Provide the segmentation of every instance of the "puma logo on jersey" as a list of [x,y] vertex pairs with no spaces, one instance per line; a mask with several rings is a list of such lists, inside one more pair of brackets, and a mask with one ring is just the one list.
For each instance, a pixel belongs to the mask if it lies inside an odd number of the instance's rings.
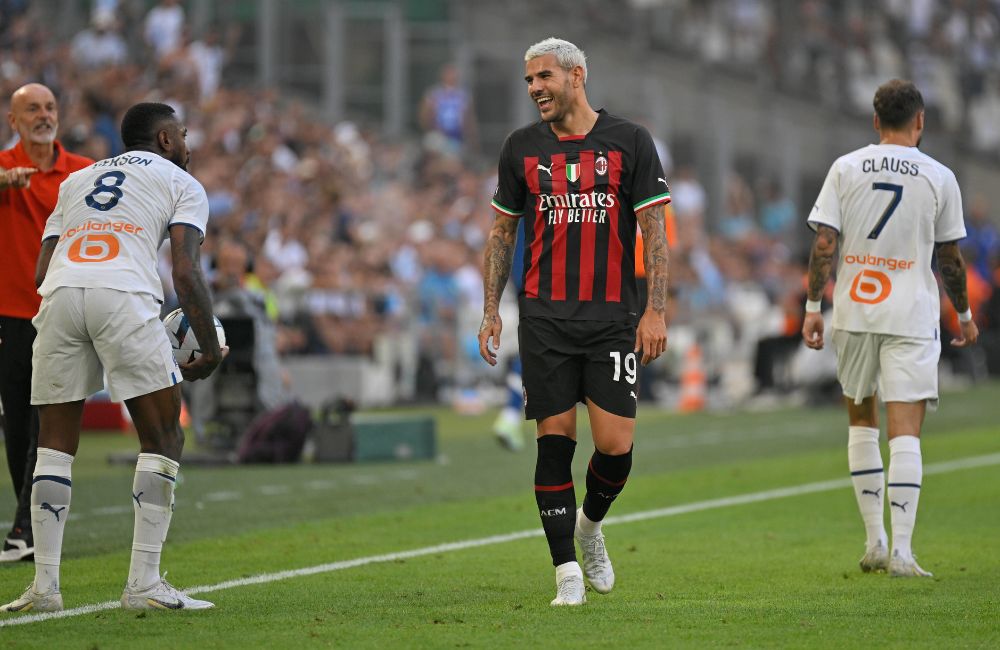
[[551,164],[547,167],[540,164],[537,164],[537,169],[540,170],[544,171],[551,177],[552,173],[551,172]]
[[657,178],[657,181],[662,182],[663,184],[669,188],[669,186],[667,182],[664,178]]

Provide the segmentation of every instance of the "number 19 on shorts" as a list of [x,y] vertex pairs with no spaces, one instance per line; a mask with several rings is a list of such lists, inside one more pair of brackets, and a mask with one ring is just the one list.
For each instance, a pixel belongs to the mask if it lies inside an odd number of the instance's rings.
[[[625,371],[625,380],[630,384],[635,384],[637,377],[637,358],[635,352],[630,352],[625,355],[624,361]],[[622,360],[621,353],[617,351],[611,351],[610,355],[614,362],[614,372],[613,381],[621,381]]]

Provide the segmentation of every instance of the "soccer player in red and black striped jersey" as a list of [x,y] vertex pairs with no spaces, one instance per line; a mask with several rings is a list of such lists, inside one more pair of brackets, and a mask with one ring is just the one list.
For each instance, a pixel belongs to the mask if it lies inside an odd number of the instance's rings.
[[[614,574],[605,546],[600,523],[626,482],[631,466],[639,361],[645,365],[662,354],[666,346],[667,258],[664,206],[671,198],[650,134],[640,126],[591,107],[586,96],[587,63],[583,51],[567,41],[551,38],[530,46],[525,55],[525,78],[530,96],[540,112],[540,121],[512,132],[503,146],[499,164],[499,182],[492,205],[496,213],[484,256],[485,313],[479,333],[480,353],[487,362],[495,365],[502,327],[498,310],[500,297],[509,277],[519,219],[525,219],[525,250],[518,333],[523,370],[526,418],[537,420],[536,500],[556,571],[557,594],[552,605],[579,605],[585,602],[584,572],[596,592],[607,593],[614,586]],[[576,402],[586,403],[596,449],[588,465],[584,503],[577,512],[571,466],[576,440]],[[643,235],[649,298],[640,306],[634,271],[637,223]],[[574,538],[581,544],[583,567],[577,561]]]

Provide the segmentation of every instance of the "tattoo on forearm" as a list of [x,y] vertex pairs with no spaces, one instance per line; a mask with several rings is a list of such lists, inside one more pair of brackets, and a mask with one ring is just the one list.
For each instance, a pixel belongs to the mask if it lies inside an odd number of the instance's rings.
[[815,237],[809,261],[807,297],[811,300],[820,300],[831,273],[834,259],[836,254],[838,235],[837,231],[829,226],[819,225]]
[[966,266],[957,242],[950,242],[937,245],[937,256],[939,270],[945,290],[955,309],[959,312],[965,312],[969,307],[966,278]]
[[646,274],[648,295],[647,302],[647,307],[662,315],[666,311],[668,288],[668,262],[669,256],[666,236],[664,206],[660,204],[640,211],[637,216],[643,239],[643,261]]
[[488,237],[484,254],[484,318],[482,327],[488,326],[496,315],[499,307],[499,302],[511,272],[518,220],[501,215],[497,215]]

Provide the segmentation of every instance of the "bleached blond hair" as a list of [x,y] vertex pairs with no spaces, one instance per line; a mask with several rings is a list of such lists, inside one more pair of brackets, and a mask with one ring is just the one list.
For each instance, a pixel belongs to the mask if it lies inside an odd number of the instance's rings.
[[550,37],[530,46],[525,53],[525,62],[544,55],[553,54],[560,66],[567,71],[579,65],[583,71],[583,80],[586,84],[587,76],[587,66],[585,53],[573,43],[558,38]]

